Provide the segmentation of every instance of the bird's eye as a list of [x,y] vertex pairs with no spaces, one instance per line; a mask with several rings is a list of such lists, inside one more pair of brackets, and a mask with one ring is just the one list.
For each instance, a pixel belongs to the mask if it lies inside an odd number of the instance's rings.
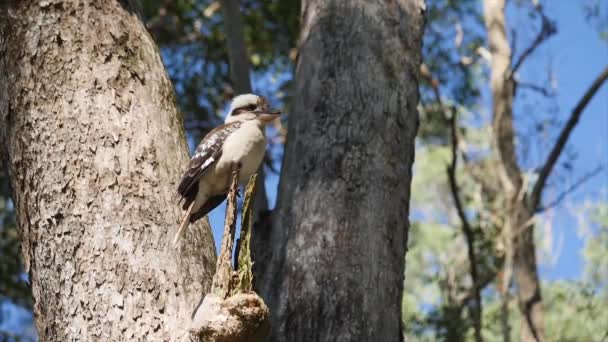
[[233,116],[241,114],[245,112],[252,111],[253,111],[258,107],[254,104],[251,104],[243,107],[237,108],[230,114]]

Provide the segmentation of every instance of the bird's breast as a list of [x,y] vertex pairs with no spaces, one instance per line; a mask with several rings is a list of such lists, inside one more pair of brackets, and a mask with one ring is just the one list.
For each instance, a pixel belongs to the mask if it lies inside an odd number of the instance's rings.
[[240,181],[244,182],[257,171],[264,157],[266,141],[264,133],[261,128],[253,121],[244,124],[227,138],[223,146],[221,156],[216,169],[221,172],[229,172],[234,164],[241,164],[240,177]]

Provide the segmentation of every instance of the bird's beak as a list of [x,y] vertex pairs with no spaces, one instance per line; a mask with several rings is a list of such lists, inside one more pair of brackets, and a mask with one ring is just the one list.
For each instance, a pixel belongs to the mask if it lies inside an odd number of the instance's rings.
[[277,110],[269,110],[264,111],[261,111],[255,114],[259,115],[258,116],[258,119],[265,122],[269,122],[279,117],[281,113],[281,111]]

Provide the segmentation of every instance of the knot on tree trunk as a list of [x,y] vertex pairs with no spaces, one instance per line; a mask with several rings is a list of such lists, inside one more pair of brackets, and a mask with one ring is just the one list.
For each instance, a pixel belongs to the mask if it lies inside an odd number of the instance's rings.
[[195,314],[189,328],[190,340],[195,341],[224,342],[264,342],[270,330],[269,317],[269,310],[262,298],[252,291],[252,265],[250,249],[253,204],[257,175],[253,175],[249,180],[245,194],[242,218],[241,236],[237,244],[236,259],[236,266],[232,268],[232,258],[236,226],[237,208],[236,201],[238,190],[239,167],[232,172],[232,179],[229,191],[224,231],[220,253],[218,257],[211,293],[207,294]]
[[193,341],[201,341],[228,342],[243,341],[260,342],[265,341],[270,328],[269,319],[269,310],[262,299],[256,293],[251,292],[247,293],[238,293],[225,299],[213,293],[208,294],[203,301],[196,313],[189,330],[193,337]]

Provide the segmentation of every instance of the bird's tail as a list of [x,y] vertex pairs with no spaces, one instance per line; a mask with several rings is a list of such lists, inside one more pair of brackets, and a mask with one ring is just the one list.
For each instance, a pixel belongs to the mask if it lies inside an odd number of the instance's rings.
[[185,229],[189,224],[190,219],[195,202],[196,201],[192,201],[186,212],[186,214],[180,225],[174,238],[173,243],[174,247],[177,247],[178,243],[185,233]]

